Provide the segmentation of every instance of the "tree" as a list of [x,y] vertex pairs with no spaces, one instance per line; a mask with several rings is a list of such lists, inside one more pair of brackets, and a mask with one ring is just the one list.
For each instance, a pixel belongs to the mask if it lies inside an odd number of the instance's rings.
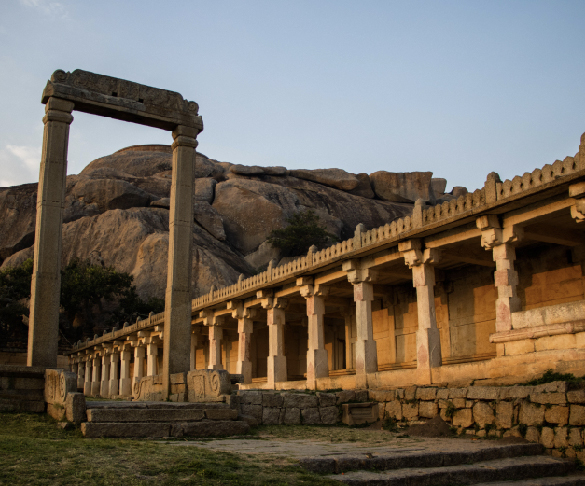
[[33,269],[33,259],[26,259],[19,267],[9,268],[0,272],[0,346],[14,348],[26,346],[28,330],[27,326],[24,321],[28,318],[29,310],[26,301],[30,296],[31,286],[31,280]]
[[336,236],[326,231],[326,229],[320,225],[319,216],[311,210],[306,210],[293,215],[287,219],[288,226],[286,228],[273,230],[267,240],[272,246],[281,250],[283,256],[288,256],[292,257],[306,254],[311,246],[315,245],[320,249],[325,247],[337,241]]

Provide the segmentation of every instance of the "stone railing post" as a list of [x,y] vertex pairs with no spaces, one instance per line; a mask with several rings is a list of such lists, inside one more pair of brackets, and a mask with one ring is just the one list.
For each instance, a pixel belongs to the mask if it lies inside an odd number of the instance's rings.
[[284,333],[284,327],[286,323],[286,318],[285,309],[288,304],[288,300],[270,296],[263,291],[259,291],[262,307],[267,310],[267,322],[269,333],[269,354],[267,360],[267,378],[268,386],[274,387],[275,383],[287,381],[287,365],[285,352]]
[[356,377],[356,388],[368,388],[368,383],[367,374],[377,372],[378,368],[377,351],[376,343],[373,338],[372,310],[373,290],[373,281],[376,277],[375,272],[369,269],[360,269],[357,261],[353,260],[349,260],[342,263],[342,269],[347,272],[348,280],[353,286],[354,292],[354,298],[356,309],[356,357],[355,361]]
[[512,329],[511,314],[522,310],[521,302],[517,295],[518,275],[514,268],[514,262],[516,258],[514,244],[520,241],[523,236],[523,229],[515,225],[508,228],[501,228],[497,215],[486,215],[478,218],[476,222],[478,227],[481,231],[481,244],[487,250],[493,250],[493,258],[496,264],[496,270],[494,274],[498,297],[496,301],[496,320],[495,324],[496,332],[508,331]]
[[316,389],[316,379],[321,378],[325,378],[329,376],[328,360],[328,354],[325,348],[325,330],[324,326],[325,304],[325,298],[328,294],[329,288],[321,286],[315,287],[312,281],[307,281],[307,277],[301,277],[297,279],[297,286],[300,286],[300,295],[306,299],[306,304],[308,323],[308,341],[307,364],[307,388],[312,389]]
[[71,114],[75,104],[58,98],[50,97],[46,106],[46,114],[43,120],[45,126],[37,198],[36,220],[34,250],[34,266],[31,287],[27,366],[35,366],[56,367],[58,351],[58,332],[61,278],[62,214],[64,204],[69,128],[73,118]]
[[427,249],[423,251],[420,239],[398,243],[398,248],[405,260],[406,265],[412,270],[413,285],[416,289],[417,297],[418,331],[416,335],[417,369],[428,369],[440,367],[442,362],[440,335],[437,324],[436,317],[434,289],[435,281],[435,273],[434,266],[438,263],[440,254],[438,249]]
[[169,223],[169,242],[167,287],[165,297],[165,310],[163,356],[163,385],[162,398],[167,399],[170,393],[170,374],[188,371],[190,364],[191,306],[191,272],[192,266],[194,178],[196,137],[200,130],[178,125],[173,133],[174,142],[172,146],[173,151],[171,197]]

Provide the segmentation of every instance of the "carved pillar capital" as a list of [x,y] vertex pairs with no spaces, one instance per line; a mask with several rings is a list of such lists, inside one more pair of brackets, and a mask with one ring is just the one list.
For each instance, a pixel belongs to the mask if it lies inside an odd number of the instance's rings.
[[585,181],[580,183],[576,184],[569,187],[569,196],[576,199],[575,203],[571,207],[571,216],[575,219],[577,223],[585,222]]

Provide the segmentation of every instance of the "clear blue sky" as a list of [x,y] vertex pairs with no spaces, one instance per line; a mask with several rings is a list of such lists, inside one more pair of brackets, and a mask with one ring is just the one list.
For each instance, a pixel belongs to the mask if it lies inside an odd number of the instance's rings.
[[[505,179],[577,153],[580,134],[585,131],[585,1],[448,1],[300,0],[176,1],[2,0],[0,7],[0,187],[37,181],[44,107],[40,102],[42,90],[54,69],[83,69],[175,91],[199,103],[205,126],[198,149],[211,158],[249,165],[282,165],[288,168],[341,168],[351,172],[428,171],[448,179],[448,188],[461,185],[474,189],[482,185],[488,172],[496,171]],[[133,144],[172,143],[168,132],[74,112],[69,151],[69,173],[77,173],[92,160]]]

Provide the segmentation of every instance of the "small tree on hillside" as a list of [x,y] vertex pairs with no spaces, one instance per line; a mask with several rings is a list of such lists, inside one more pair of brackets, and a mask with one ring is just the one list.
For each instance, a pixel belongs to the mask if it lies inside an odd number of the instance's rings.
[[315,245],[319,248],[325,247],[337,241],[336,236],[328,232],[320,223],[318,215],[311,210],[307,210],[293,215],[287,219],[288,226],[286,228],[273,230],[267,240],[272,246],[281,250],[283,256],[295,257],[306,254],[311,246]]

